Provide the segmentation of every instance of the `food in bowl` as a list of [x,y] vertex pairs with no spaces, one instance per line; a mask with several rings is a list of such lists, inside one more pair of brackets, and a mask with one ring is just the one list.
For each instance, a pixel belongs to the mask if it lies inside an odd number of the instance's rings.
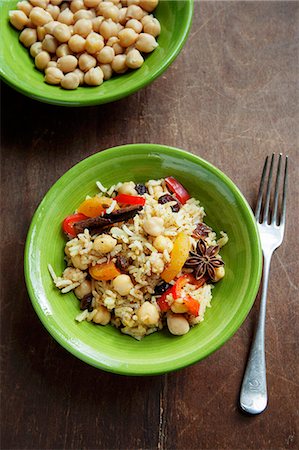
[[19,38],[20,42],[26,47],[30,49],[30,54],[34,58],[36,68],[45,72],[45,82],[52,85],[59,85],[65,89],[76,89],[79,85],[98,86],[112,77],[113,73],[121,74],[130,69],[138,69],[144,63],[144,55],[153,51],[158,45],[156,38],[160,33],[161,29],[159,21],[151,14],[158,4],[158,0],[141,0],[137,2],[125,0],[102,1],[98,0],[73,0],[67,3],[60,0],[24,0],[17,3],[17,9],[9,12],[10,23],[21,32]]
[[203,321],[206,308],[211,306],[213,284],[225,276],[224,263],[219,253],[220,248],[229,240],[224,231],[218,240],[214,231],[203,222],[204,210],[196,199],[191,197],[179,181],[171,176],[158,180],[150,180],[143,184],[136,184],[132,181],[116,184],[107,189],[98,181],[97,185],[101,192],[93,197],[87,196],[75,213],[64,219],[62,227],[69,240],[64,249],[67,266],[61,277],[57,277],[50,264],[49,269],[56,287],[63,293],[73,291],[79,300],[82,312],[75,317],[78,322],[87,321],[102,325],[112,324],[122,332],[139,340],[145,336],[162,329],[166,324],[171,334],[180,335],[187,334],[191,327]]

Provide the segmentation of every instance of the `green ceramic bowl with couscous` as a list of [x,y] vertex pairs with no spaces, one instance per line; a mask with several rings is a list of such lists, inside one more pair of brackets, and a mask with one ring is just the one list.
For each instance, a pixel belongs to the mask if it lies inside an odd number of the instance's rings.
[[141,67],[136,70],[129,70],[123,74],[116,74],[98,86],[81,86],[73,90],[64,89],[60,86],[48,84],[44,81],[44,73],[35,67],[34,60],[30,55],[29,48],[24,47],[19,41],[20,31],[16,30],[9,22],[9,11],[17,9],[17,2],[13,0],[8,0],[0,3],[0,26],[1,46],[2,50],[0,56],[0,76],[5,82],[18,91],[36,100],[52,104],[64,106],[87,106],[108,103],[130,95],[153,81],[164,72],[177,56],[185,43],[191,25],[193,10],[193,0],[176,1],[170,0],[161,0],[154,12],[154,16],[159,20],[161,27],[161,33],[157,38],[158,46],[155,50],[145,56],[145,60]]

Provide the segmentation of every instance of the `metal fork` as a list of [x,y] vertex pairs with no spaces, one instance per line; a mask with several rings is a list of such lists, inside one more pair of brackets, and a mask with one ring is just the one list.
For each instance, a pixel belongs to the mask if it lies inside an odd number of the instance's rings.
[[284,175],[283,180],[282,198],[279,203],[279,190],[282,161],[282,154],[279,155],[273,198],[271,203],[271,188],[275,155],[272,154],[264,202],[263,197],[269,156],[267,156],[265,161],[260,184],[256,209],[255,214],[260,237],[264,260],[263,273],[263,283],[260,310],[258,323],[251,349],[241,389],[240,398],[240,405],[243,410],[251,414],[258,414],[265,410],[267,403],[266,368],[265,357],[265,331],[266,303],[270,264],[273,253],[282,243],[284,235],[286,211],[286,197],[288,156],[285,157]]

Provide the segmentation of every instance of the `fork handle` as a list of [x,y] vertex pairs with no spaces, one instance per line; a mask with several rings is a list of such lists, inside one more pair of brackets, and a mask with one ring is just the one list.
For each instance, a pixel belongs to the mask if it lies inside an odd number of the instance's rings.
[[268,284],[270,265],[272,254],[264,257],[263,283],[260,310],[257,328],[251,348],[242,384],[240,396],[240,407],[246,412],[252,414],[258,414],[264,411],[267,405],[266,365],[265,358],[265,330],[266,304]]

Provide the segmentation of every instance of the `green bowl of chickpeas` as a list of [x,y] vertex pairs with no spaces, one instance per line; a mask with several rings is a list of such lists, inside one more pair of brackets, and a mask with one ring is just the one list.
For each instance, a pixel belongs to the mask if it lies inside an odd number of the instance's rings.
[[8,0],[0,4],[0,29],[2,44],[2,51],[0,57],[0,75],[3,80],[20,92],[32,98],[43,102],[65,106],[86,106],[107,103],[126,97],[147,85],[163,73],[177,56],[185,42],[191,25],[193,10],[193,0],[174,1],[168,0],[75,0],[68,1],[55,0]]

